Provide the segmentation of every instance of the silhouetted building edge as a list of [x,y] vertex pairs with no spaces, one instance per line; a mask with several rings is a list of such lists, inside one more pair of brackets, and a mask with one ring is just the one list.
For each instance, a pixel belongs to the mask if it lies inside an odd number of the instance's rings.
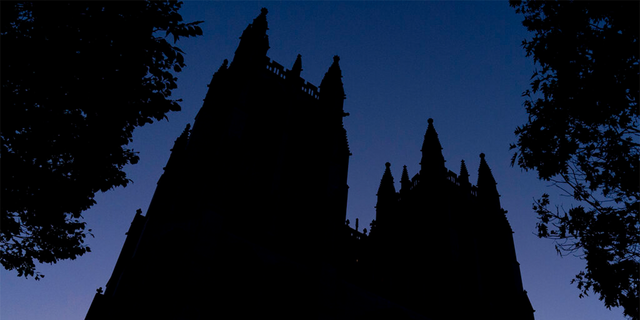
[[175,143],[146,215],[136,214],[106,290],[97,292],[85,319],[140,318],[208,318],[216,315],[249,318],[272,316],[295,319],[461,319],[489,317],[493,319],[533,319],[533,308],[523,288],[511,230],[499,198],[495,180],[482,153],[477,186],[472,186],[463,160],[458,175],[447,169],[433,119],[428,119],[419,171],[412,178],[406,165],[401,172],[400,189],[396,191],[390,162],[386,164],[377,195],[376,216],[367,235],[345,222],[348,190],[347,179],[350,151],[343,123],[345,95],[339,56],[334,57],[318,88],[302,78],[302,56],[298,54],[290,70],[268,58],[267,9],[263,10],[245,29],[231,64],[226,59],[212,78],[204,102],[192,127],[188,125]]

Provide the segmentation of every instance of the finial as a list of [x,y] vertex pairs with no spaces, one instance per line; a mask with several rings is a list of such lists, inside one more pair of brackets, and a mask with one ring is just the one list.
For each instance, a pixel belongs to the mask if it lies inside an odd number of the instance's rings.
[[[329,102],[334,103],[338,108],[342,109],[342,102],[345,98],[344,89],[343,84],[341,79],[342,75],[338,61],[339,61],[339,57],[336,54],[333,58],[333,62],[326,73],[321,82],[320,87],[320,99]],[[342,114],[345,112],[341,112]]]
[[469,183],[469,174],[464,160],[461,160],[459,179],[459,180],[461,184],[468,185]]
[[481,152],[480,156],[481,160],[478,170],[478,177],[477,181],[478,193],[478,197],[484,199],[487,205],[488,205],[495,209],[500,209],[499,194],[496,187],[497,184],[493,175],[490,168],[485,160],[485,154]]
[[405,193],[411,189],[411,181],[408,174],[407,167],[408,166],[404,165],[400,182],[401,184],[401,189],[400,191],[401,193]]
[[461,170],[460,175],[464,175],[462,174],[468,175],[468,173],[465,162],[464,160],[461,160]]
[[445,178],[448,173],[448,169],[444,166],[446,162],[442,153],[442,147],[438,138],[438,135],[434,127],[432,118],[428,118],[428,124],[421,150],[422,154],[419,173],[421,177],[421,181],[440,181]]
[[263,7],[262,9],[261,7],[261,13],[262,15],[266,15],[268,12],[267,8]]
[[380,197],[381,196],[385,196],[390,194],[394,194],[396,193],[394,185],[394,181],[390,168],[391,165],[389,161],[385,163],[386,168],[383,174],[378,191],[377,195]]

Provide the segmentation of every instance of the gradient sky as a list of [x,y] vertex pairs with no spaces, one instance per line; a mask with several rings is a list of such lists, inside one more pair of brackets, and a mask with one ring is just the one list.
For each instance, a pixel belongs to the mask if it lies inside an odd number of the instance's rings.
[[[403,165],[407,165],[411,177],[418,171],[422,141],[429,118],[433,118],[449,169],[459,173],[460,160],[465,160],[472,183],[476,181],[480,153],[484,152],[498,184],[502,205],[512,226],[523,279],[538,320],[573,319],[623,319],[621,309],[607,310],[594,294],[579,300],[579,290],[569,282],[585,263],[576,257],[558,257],[552,241],[535,237],[536,214],[531,210],[532,201],[544,192],[554,193],[554,189],[536,179],[536,174],[511,167],[509,144],[515,142],[514,128],[527,120],[521,93],[527,88],[535,66],[521,47],[522,40],[531,36],[521,24],[522,18],[505,2],[429,2],[186,2],[181,12],[185,21],[203,20],[203,36],[177,42],[185,52],[186,69],[178,75],[178,88],[172,97],[183,99],[181,112],[167,114],[169,120],[136,129],[131,147],[140,152],[140,163],[124,168],[133,184],[97,196],[97,205],[83,214],[95,237],[87,240],[92,252],[75,260],[37,266],[46,277],[40,281],[15,277],[17,273],[0,270],[0,319],[83,319],[98,287],[105,287],[125,239],[125,234],[138,208],[146,211],[175,139],[194,118],[202,103],[211,77],[225,59],[231,60],[242,32],[264,6],[268,8],[270,50],[267,56],[290,69],[298,53],[302,55],[303,68],[302,77],[318,86],[334,55],[339,55],[346,95],[344,110],[351,114],[345,121],[351,152],[348,182],[350,187],[347,218],[353,222],[359,217],[361,231],[375,216],[376,193],[386,162],[390,162],[397,188]],[[201,270],[193,270],[193,277],[210,276],[203,265]]]

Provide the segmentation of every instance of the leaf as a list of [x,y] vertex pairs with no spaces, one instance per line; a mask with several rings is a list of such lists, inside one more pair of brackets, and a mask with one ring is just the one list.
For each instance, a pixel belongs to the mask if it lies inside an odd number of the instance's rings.
[[[66,259],[74,259],[92,250],[85,243],[86,234],[93,235],[80,214],[95,204],[95,193],[127,185],[130,181],[123,170],[124,165],[138,163],[138,154],[123,146],[131,141],[134,128],[164,117],[167,112],[181,109],[178,103],[167,98],[177,85],[173,76],[175,59],[184,60],[175,54],[182,51],[152,31],[165,30],[165,37],[172,33],[177,41],[176,26],[183,23],[177,11],[181,5],[177,2],[149,2],[116,2],[71,2],[61,3],[39,2],[2,2],[2,24],[15,26],[2,29],[3,57],[0,61],[3,81],[2,92],[2,116],[13,121],[2,123],[2,164],[11,167],[11,175],[2,175],[0,261],[6,270],[15,270],[18,276],[32,277],[38,280],[44,276],[37,272],[35,262],[52,263]],[[56,79],[54,85],[41,79]],[[66,46],[51,45],[52,41]]]
[[[606,307],[622,305],[626,316],[637,319],[638,277],[637,271],[640,261],[637,248],[637,236],[640,232],[637,201],[640,197],[639,181],[640,145],[627,142],[640,140],[640,132],[636,129],[640,119],[640,112],[637,105],[640,95],[638,60],[639,56],[637,14],[640,8],[638,2],[564,2],[510,1],[510,5],[524,16],[523,25],[534,34],[531,39],[521,42],[525,51],[541,69],[533,72],[529,89],[523,92],[523,105],[529,115],[528,122],[514,130],[518,140],[509,148],[516,151],[511,161],[526,170],[536,170],[540,179],[552,181],[566,195],[570,196],[580,204],[563,216],[548,210],[549,198],[544,196],[535,202],[532,209],[538,214],[538,237],[554,239],[557,252],[564,255],[582,252],[588,266],[577,277],[575,283],[585,296],[589,290],[599,294]],[[632,262],[633,268],[622,267],[625,262]],[[620,218],[624,216],[634,217],[628,220]]]

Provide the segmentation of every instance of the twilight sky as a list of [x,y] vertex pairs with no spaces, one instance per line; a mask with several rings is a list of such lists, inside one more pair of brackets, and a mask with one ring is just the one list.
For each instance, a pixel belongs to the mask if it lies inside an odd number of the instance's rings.
[[[460,160],[465,160],[473,184],[476,180],[480,153],[484,152],[497,182],[502,204],[513,229],[517,255],[523,279],[538,320],[583,319],[623,319],[621,309],[607,310],[595,295],[578,299],[579,290],[569,282],[585,263],[576,257],[558,257],[552,241],[535,237],[536,214],[531,210],[532,201],[544,192],[555,193],[555,189],[536,179],[536,174],[511,167],[509,145],[516,140],[513,130],[527,120],[521,94],[529,85],[529,79],[535,67],[520,45],[522,40],[531,36],[521,24],[522,19],[506,2],[458,1],[428,2],[186,2],[181,11],[184,21],[202,20],[203,36],[177,42],[184,51],[187,67],[178,76],[178,88],[172,97],[183,99],[181,112],[167,114],[169,119],[137,129],[131,147],[140,152],[140,163],[124,168],[133,184],[97,196],[97,205],[83,214],[95,237],[87,240],[92,252],[73,261],[63,261],[53,265],[39,265],[38,270],[46,275],[41,281],[16,277],[16,273],[0,270],[0,319],[83,319],[98,287],[104,287],[110,276],[137,208],[146,211],[175,139],[194,118],[202,103],[211,77],[225,59],[231,60],[242,32],[264,7],[268,8],[270,50],[267,56],[290,69],[298,53],[302,55],[303,78],[317,86],[331,64],[333,55],[339,55],[346,95],[344,109],[351,115],[344,119],[351,151],[348,183],[350,187],[347,218],[353,223],[359,217],[361,230],[369,225],[375,214],[376,193],[386,162],[390,162],[397,188],[403,165],[407,165],[411,177],[418,171],[422,141],[429,118],[433,118],[449,169],[459,174]],[[206,269],[194,271],[193,278],[203,276]]]

